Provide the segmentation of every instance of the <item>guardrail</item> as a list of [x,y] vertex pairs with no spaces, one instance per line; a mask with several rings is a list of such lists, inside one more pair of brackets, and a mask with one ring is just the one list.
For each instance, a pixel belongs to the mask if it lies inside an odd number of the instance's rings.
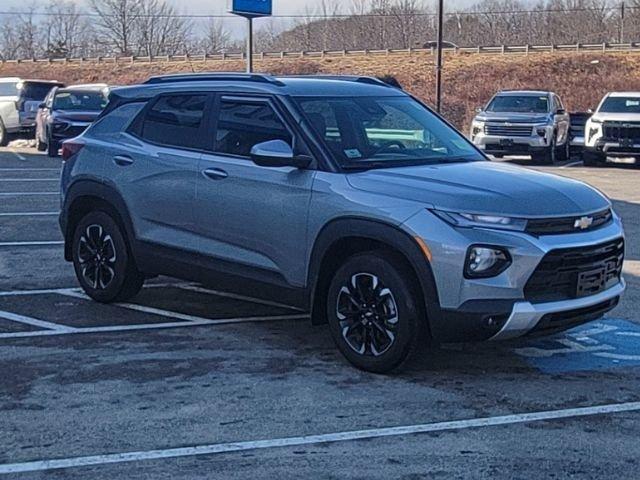
[[[546,45],[515,45],[460,47],[449,47],[443,49],[445,53],[454,54],[505,55],[565,52],[640,52],[640,41],[629,43],[589,43]],[[107,56],[72,58],[46,58],[16,59],[12,60],[0,59],[0,64],[23,63],[59,63],[68,64],[101,63],[122,64],[149,63],[199,62],[245,60],[245,53],[220,53],[218,54],[194,54],[154,56]],[[254,54],[254,60],[301,58],[313,58],[375,56],[404,55],[422,54],[435,55],[435,48],[410,48],[408,49],[337,50],[317,51],[260,52]]]

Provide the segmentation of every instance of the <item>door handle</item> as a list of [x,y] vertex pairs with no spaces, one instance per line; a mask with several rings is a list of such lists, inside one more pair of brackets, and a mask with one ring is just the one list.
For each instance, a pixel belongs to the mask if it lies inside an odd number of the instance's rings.
[[118,155],[113,157],[113,161],[118,165],[123,166],[128,166],[134,163],[134,161],[131,157],[123,155]]
[[221,169],[215,168],[204,169],[203,174],[207,177],[214,180],[219,180],[224,179],[228,177],[228,173],[225,171]]

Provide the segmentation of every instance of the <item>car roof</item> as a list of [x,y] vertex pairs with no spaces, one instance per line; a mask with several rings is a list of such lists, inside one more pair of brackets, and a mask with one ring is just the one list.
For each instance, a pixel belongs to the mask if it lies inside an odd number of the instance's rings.
[[0,77],[0,83],[16,83],[21,81],[21,79],[17,77]]
[[507,96],[546,96],[551,94],[553,92],[538,90],[504,90],[497,93],[496,95]]
[[56,94],[62,92],[62,93],[79,92],[103,92],[109,88],[105,85],[96,85],[92,86],[88,85],[79,85],[73,86],[62,87],[56,90]]
[[636,91],[637,92],[630,91],[628,92],[611,92],[607,94],[607,96],[612,97],[640,97],[640,92]]
[[181,74],[149,78],[144,84],[114,89],[116,95],[129,98],[146,97],[167,92],[183,92],[196,90],[213,92],[222,90],[240,93],[264,93],[280,95],[303,96],[343,96],[347,97],[360,96],[407,96],[404,92],[373,77],[355,76],[316,75],[312,76],[275,76],[256,74],[222,73],[205,73],[201,74]]

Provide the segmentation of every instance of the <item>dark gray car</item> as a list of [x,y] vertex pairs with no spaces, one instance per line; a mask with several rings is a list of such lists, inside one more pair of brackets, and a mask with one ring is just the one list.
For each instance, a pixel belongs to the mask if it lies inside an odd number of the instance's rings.
[[138,293],[145,279],[160,274],[211,284],[219,289],[275,299],[311,312],[314,324],[327,323],[339,350],[357,367],[376,372],[390,371],[430,340],[444,342],[511,338],[523,334],[552,332],[600,317],[616,305],[626,285],[621,277],[624,248],[623,228],[607,197],[581,182],[489,161],[463,136],[409,94],[371,78],[295,78],[230,74],[159,77],[139,86],[114,90],[104,115],[81,136],[63,144],[62,204],[61,223],[67,259],[73,262],[81,287],[100,303],[124,300]]

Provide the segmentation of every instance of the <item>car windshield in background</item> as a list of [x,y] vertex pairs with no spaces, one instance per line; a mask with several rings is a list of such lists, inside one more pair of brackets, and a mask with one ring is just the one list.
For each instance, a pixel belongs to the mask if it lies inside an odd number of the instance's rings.
[[611,113],[627,113],[640,114],[640,97],[608,97],[603,103],[598,112]]
[[4,82],[0,83],[0,97],[3,96],[15,96],[18,94],[17,83],[15,82]]
[[297,100],[307,119],[344,168],[377,168],[455,162],[475,161],[484,159],[466,139],[419,103],[408,97],[299,97]]
[[53,110],[78,111],[101,111],[107,105],[107,99],[102,92],[90,91],[76,92],[58,92],[55,96],[53,104]]
[[486,109],[486,111],[493,112],[542,113],[547,113],[549,109],[548,97],[544,96],[522,95],[524,96],[509,95],[495,96]]
[[20,89],[20,96],[27,100],[40,101],[44,100],[47,95],[56,85],[49,83],[43,83],[25,82]]

